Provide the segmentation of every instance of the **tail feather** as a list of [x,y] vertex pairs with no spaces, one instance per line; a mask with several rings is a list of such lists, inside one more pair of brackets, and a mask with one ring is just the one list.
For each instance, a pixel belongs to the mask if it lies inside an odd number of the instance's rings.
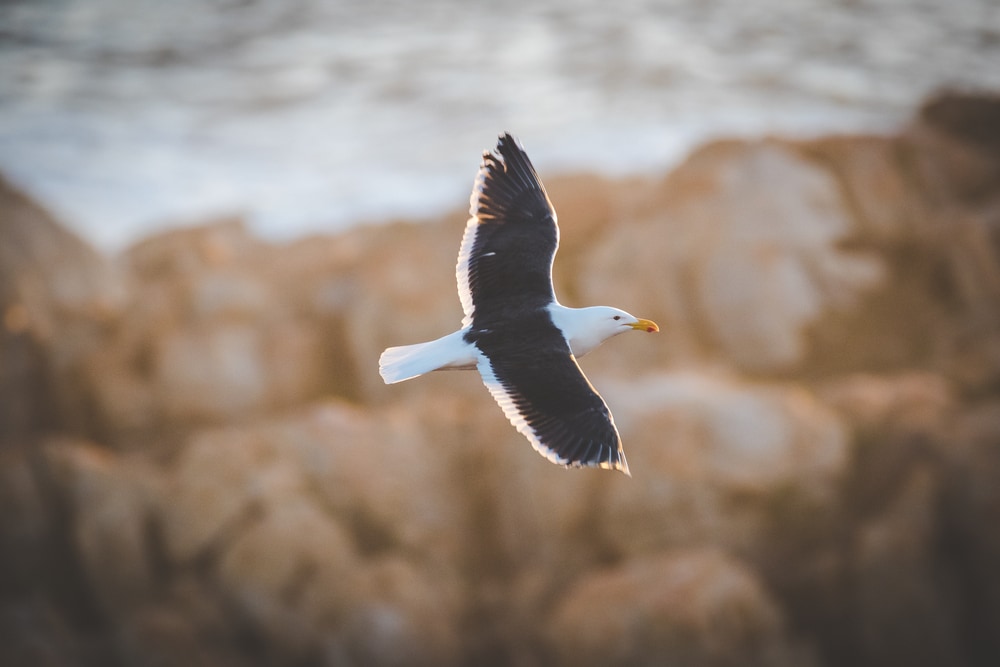
[[475,368],[477,359],[473,348],[462,337],[460,331],[432,341],[404,346],[390,347],[383,352],[379,361],[379,372],[386,384],[398,383],[436,370],[447,369]]

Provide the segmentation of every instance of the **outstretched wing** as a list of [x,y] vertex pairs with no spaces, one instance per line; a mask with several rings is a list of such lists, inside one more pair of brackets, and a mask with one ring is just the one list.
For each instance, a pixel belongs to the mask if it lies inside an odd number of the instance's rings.
[[464,311],[463,328],[472,323],[478,312],[489,311],[492,316],[501,316],[508,307],[515,306],[519,309],[542,306],[554,300],[551,269],[559,238],[556,214],[527,155],[511,135],[506,133],[499,137],[495,152],[485,152],[470,201],[470,214],[459,253],[456,271],[459,295]]
[[483,355],[478,365],[484,383],[509,420],[531,443],[536,450],[552,462],[571,467],[597,467],[620,470],[630,475],[617,429],[607,405],[583,374],[560,331],[550,322],[543,321],[544,313],[539,313],[537,320],[530,322],[520,321],[518,333],[505,329],[476,332],[475,343]]

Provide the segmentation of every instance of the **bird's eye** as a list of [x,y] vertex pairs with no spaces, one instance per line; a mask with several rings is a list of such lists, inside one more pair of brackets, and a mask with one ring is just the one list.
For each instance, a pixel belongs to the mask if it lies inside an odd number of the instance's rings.
[[616,321],[620,320],[622,316],[616,315],[612,318]]

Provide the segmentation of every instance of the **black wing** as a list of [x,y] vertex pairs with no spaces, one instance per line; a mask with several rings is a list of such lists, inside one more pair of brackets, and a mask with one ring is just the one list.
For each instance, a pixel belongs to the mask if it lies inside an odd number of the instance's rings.
[[543,310],[532,316],[519,318],[500,328],[486,331],[473,329],[466,337],[484,354],[479,370],[487,387],[515,428],[527,437],[536,450],[552,462],[573,467],[599,467],[620,470],[629,474],[619,434],[607,405],[585,377],[562,334]]
[[505,316],[504,311],[512,307],[519,309],[543,306],[554,301],[551,269],[559,238],[556,215],[540,181],[527,155],[510,134],[504,134],[499,139],[494,153],[485,152],[471,198],[471,213],[462,242],[456,271],[460,297],[465,315],[463,326],[471,324],[474,320]]

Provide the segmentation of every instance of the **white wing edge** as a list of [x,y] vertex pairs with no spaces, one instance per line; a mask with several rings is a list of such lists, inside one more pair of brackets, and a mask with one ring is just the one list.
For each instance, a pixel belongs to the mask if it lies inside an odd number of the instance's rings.
[[479,168],[470,197],[470,217],[467,222],[460,248],[456,266],[456,273],[458,292],[464,315],[462,322],[463,329],[471,324],[474,315],[475,307],[473,302],[469,280],[469,264],[476,240],[477,233],[480,222],[477,213],[479,206],[479,199],[484,186],[488,170],[484,159]]

